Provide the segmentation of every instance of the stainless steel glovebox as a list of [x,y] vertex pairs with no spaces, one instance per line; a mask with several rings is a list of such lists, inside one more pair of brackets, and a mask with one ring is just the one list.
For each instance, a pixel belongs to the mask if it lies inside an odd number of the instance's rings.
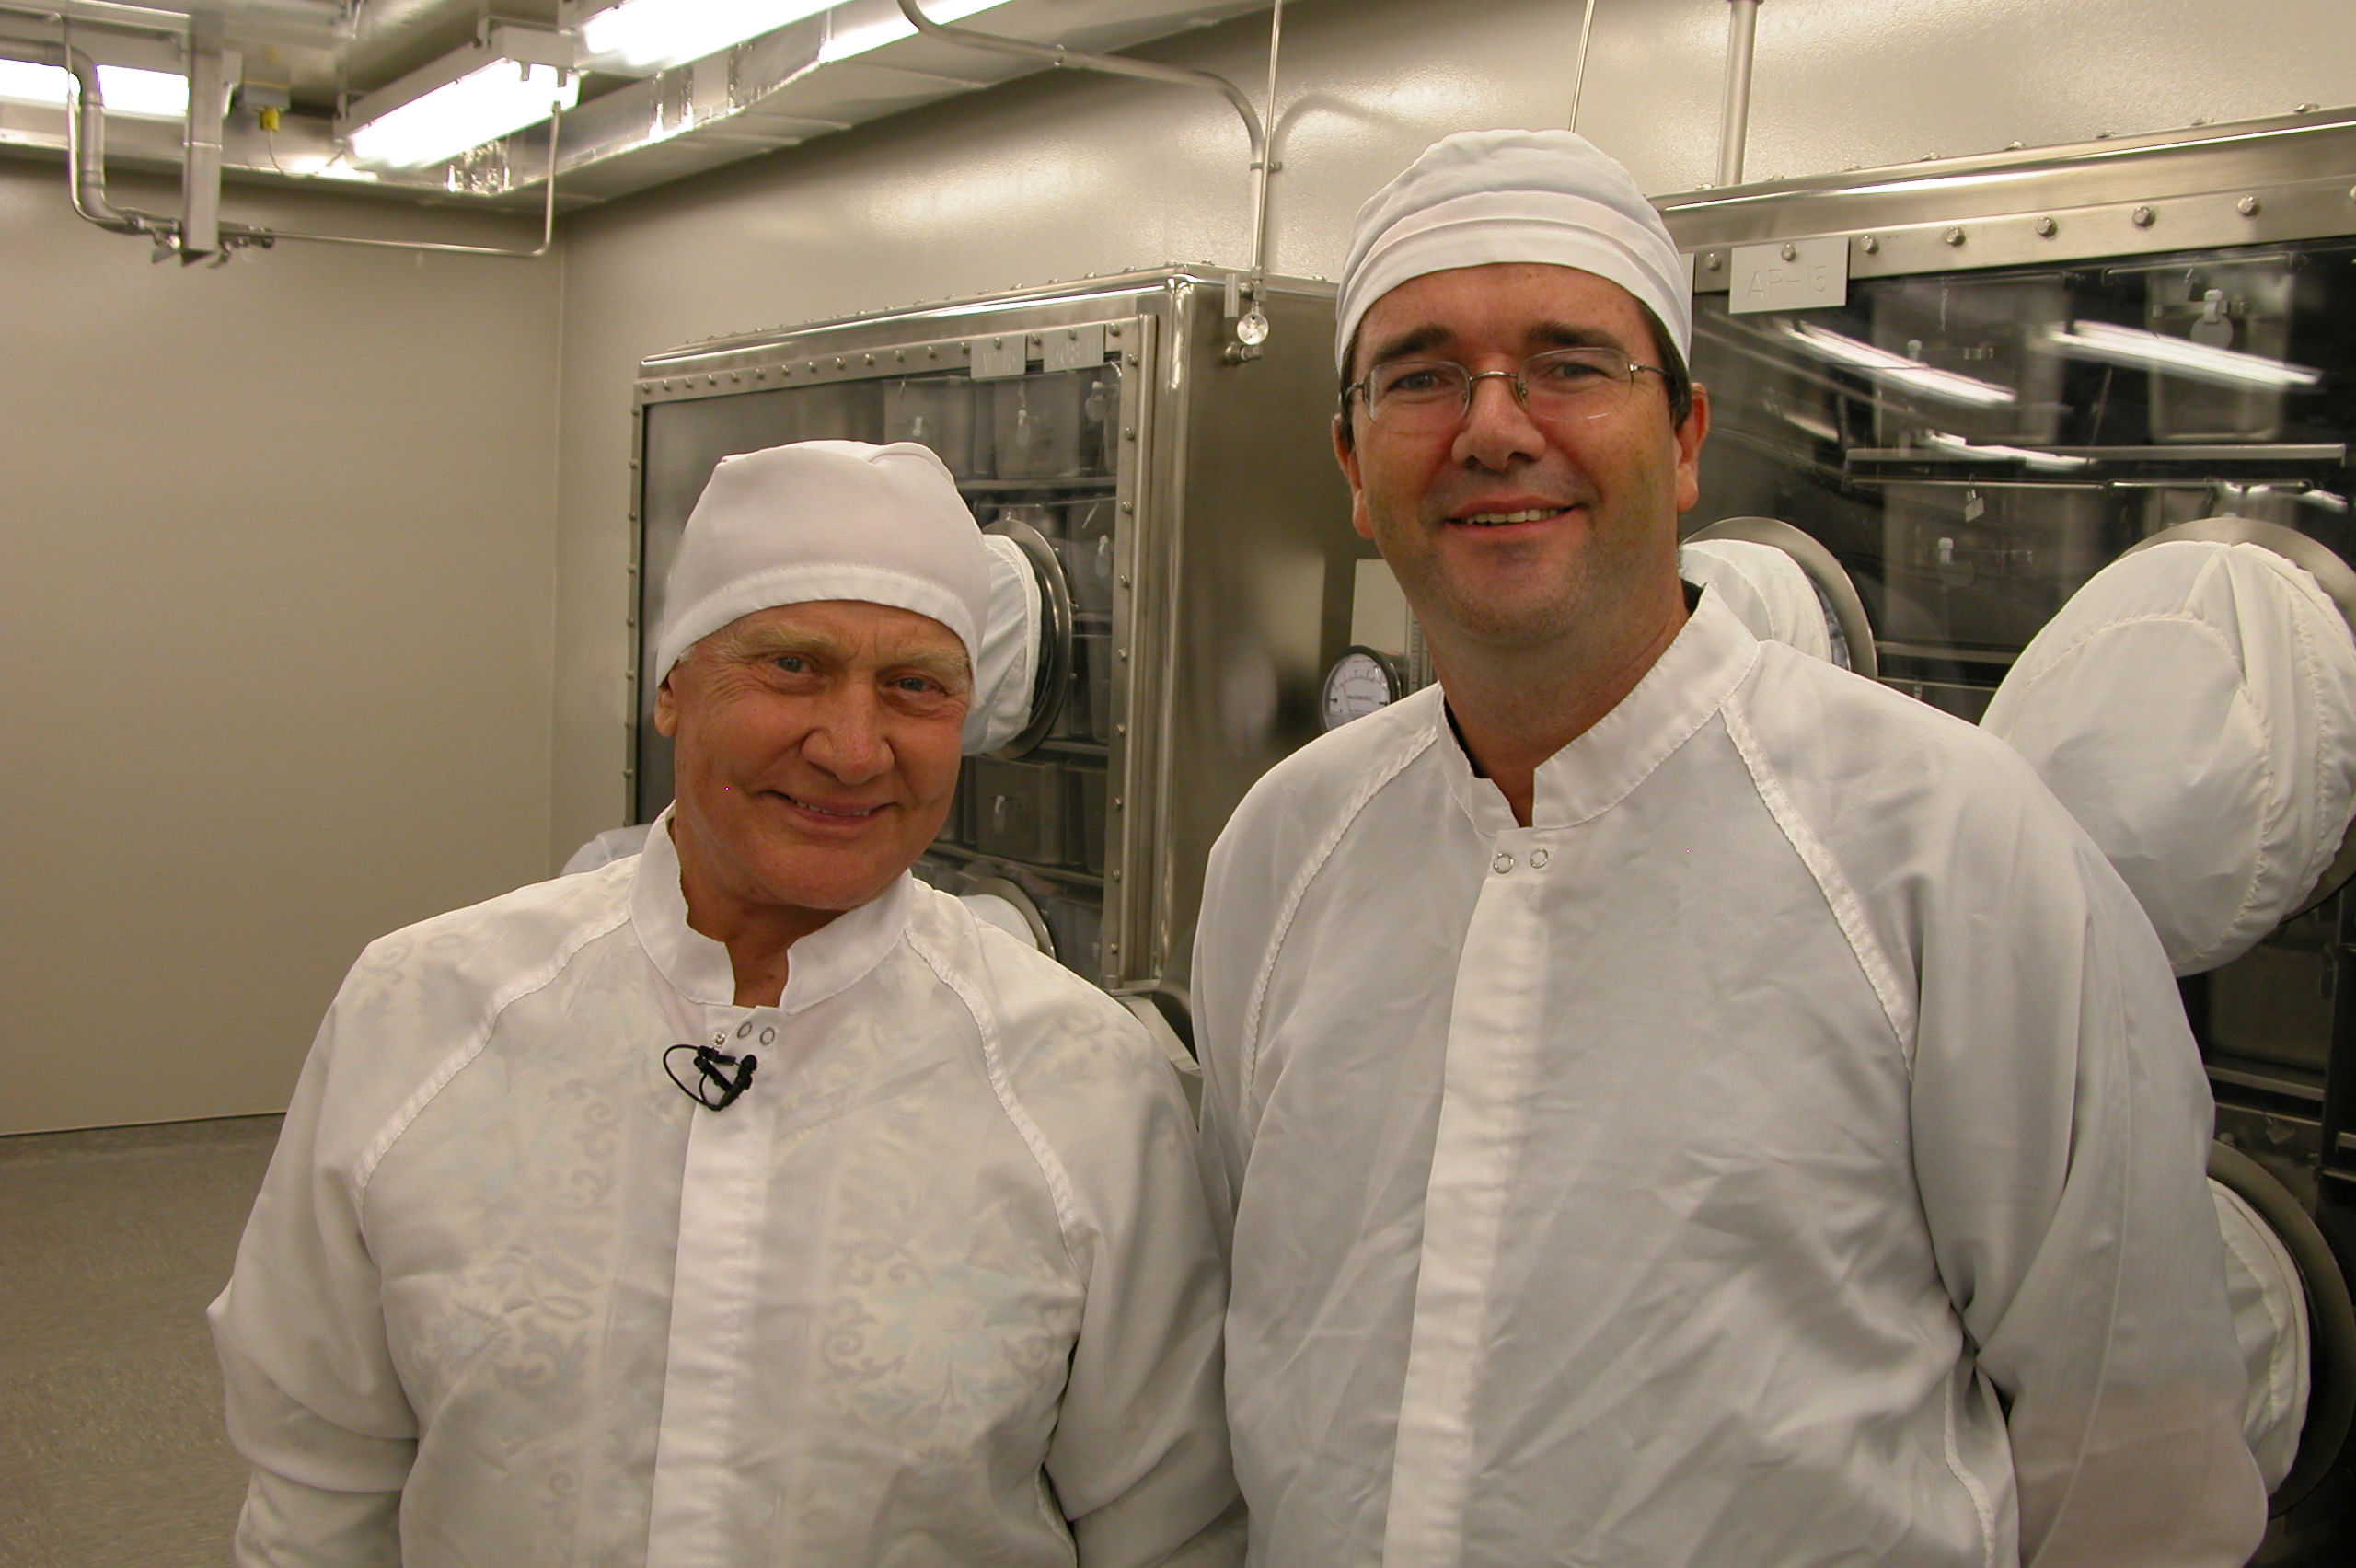
[[[1735,515],[1796,524],[1838,559],[1864,601],[1882,681],[1974,721],[2024,646],[2087,579],[2143,538],[2221,513],[2284,525],[2326,578],[2356,555],[2349,444],[2356,421],[2356,112],[2340,111],[1691,193],[1659,202],[1696,282],[1693,373],[1709,388],[1714,423],[1691,527]],[[2260,1208],[2298,1256],[2313,1322],[2314,1375],[2297,1464],[2275,1495],[2279,1517],[2258,1563],[2356,1562],[2356,1445],[2346,1442],[2356,1401],[2356,1327],[2344,1282],[2356,1260],[2356,898],[2327,879],[2322,899],[2240,958],[2181,984],[2217,1100],[2221,1153],[2211,1172]]]

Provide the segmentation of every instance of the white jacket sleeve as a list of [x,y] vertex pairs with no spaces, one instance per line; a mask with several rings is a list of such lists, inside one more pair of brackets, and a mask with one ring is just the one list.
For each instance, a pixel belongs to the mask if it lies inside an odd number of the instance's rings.
[[1966,808],[1955,842],[1930,847],[1916,908],[1919,997],[1911,1109],[1918,1183],[1941,1273],[1986,1376],[2004,1402],[2017,1489],[2022,1562],[2036,1567],[2237,1568],[2256,1547],[2266,1519],[2262,1486],[2240,1433],[2244,1382],[2225,1300],[2218,1228],[2203,1175],[2212,1105],[2165,956],[2122,883],[2049,801],[2026,793]]
[[230,1283],[208,1310],[222,1366],[229,1438],[257,1472],[237,1538],[237,1562],[253,1565],[369,1564],[398,1562],[398,1499],[415,1452],[416,1424],[387,1344],[376,1276],[360,1225],[358,1182],[348,1129],[377,1095],[352,1090],[351,1041],[351,982],[315,1041],[240,1246]]
[[1198,1135],[1204,1174],[1223,1256],[1231,1252],[1233,1226],[1252,1138],[1245,1102],[1244,1031],[1250,996],[1270,957],[1277,905],[1272,883],[1276,867],[1295,870],[1281,850],[1270,852],[1260,819],[1248,801],[1221,833],[1209,856],[1197,917],[1190,986],[1195,1041],[1202,1076]]
[[[1066,1037],[1046,1049],[1009,1042],[1017,1103],[1040,1134],[1072,1259],[1085,1285],[1080,1320],[1045,1467],[1076,1540],[1080,1568],[1149,1568],[1161,1563],[1240,1564],[1242,1542],[1224,1409],[1222,1338],[1227,1277],[1213,1234],[1184,1099],[1173,1071],[1133,1019],[1104,997],[1095,995],[1007,1020],[1010,1032],[1045,1027]],[[1026,952],[992,958],[1003,998],[1024,988],[1020,970],[1047,962]],[[1068,982],[1057,973],[1057,994],[1068,996]]]
[[258,1469],[253,1473],[234,1539],[232,1560],[237,1568],[401,1568],[398,1493],[343,1493],[309,1487]]

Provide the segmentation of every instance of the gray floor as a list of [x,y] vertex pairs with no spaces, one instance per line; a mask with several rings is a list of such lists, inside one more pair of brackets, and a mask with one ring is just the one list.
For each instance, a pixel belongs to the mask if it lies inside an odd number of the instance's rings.
[[215,1568],[227,1561],[227,1544],[244,1487],[244,1469],[222,1435],[219,1380],[202,1310],[226,1278],[239,1233],[277,1135],[276,1116],[0,1138],[0,1563],[9,1568]]

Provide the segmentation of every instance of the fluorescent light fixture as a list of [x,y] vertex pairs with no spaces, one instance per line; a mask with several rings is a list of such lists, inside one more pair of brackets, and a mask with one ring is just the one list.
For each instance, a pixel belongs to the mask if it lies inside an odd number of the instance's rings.
[[491,28],[485,41],[453,53],[355,104],[337,127],[357,162],[394,167],[417,167],[437,163],[548,119],[558,109],[571,110],[579,97],[571,40],[556,34],[503,26]]
[[2092,467],[2095,459],[2081,455],[2059,454],[2002,444],[1973,444],[1960,436],[1932,431],[1918,437],[1919,445],[1946,456],[1969,461],[2000,462],[2019,462],[2028,468],[2048,471],[2068,471]]
[[2193,380],[2231,386],[2283,389],[2313,387],[2322,381],[2322,372],[2262,356],[2198,343],[2181,338],[2095,321],[2075,321],[2067,328],[2048,328],[2046,340],[2073,357],[2137,368],[2145,368]]
[[[838,6],[829,20],[828,37],[822,48],[821,59],[829,63],[848,59],[914,36],[917,29],[899,12],[895,0],[884,0],[880,6],[870,1]],[[954,23],[1004,4],[1006,0],[925,0],[922,10],[929,18],[942,24]]]
[[[98,68],[101,93],[108,114],[176,121],[185,120],[189,95],[188,77],[178,74],[102,64]],[[68,103],[72,79],[64,68],[0,60],[0,101],[63,108]]]
[[653,72],[698,59],[829,9],[834,0],[624,0],[583,19],[577,29],[584,57],[602,66]]
[[1940,400],[1973,407],[1998,407],[2018,400],[2013,389],[1934,367],[1806,322],[1785,328],[1786,335],[1795,345],[1817,356],[1865,372],[1870,376]]

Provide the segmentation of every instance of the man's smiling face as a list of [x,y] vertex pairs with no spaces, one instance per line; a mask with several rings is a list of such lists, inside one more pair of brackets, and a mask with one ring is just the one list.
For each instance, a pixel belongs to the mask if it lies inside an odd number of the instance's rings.
[[715,893],[745,912],[808,912],[813,927],[877,897],[935,838],[952,805],[972,687],[966,650],[941,623],[907,610],[864,602],[824,601],[780,606],[746,615],[696,644],[673,668],[657,692],[656,727],[676,739],[676,836],[683,864],[692,859]]
[[[1447,430],[1402,432],[1369,419],[1363,401],[1353,401],[1349,439],[1338,444],[1359,532],[1375,540],[1421,618],[1460,639],[1497,647],[1535,647],[1557,640],[1584,619],[1650,601],[1646,590],[1675,576],[1676,517],[1698,498],[1696,458],[1708,422],[1705,399],[1682,424],[1673,422],[1658,375],[1638,373],[1624,397],[1593,418],[1534,420],[1502,377],[1475,381],[1467,417]],[[1359,323],[1353,379],[1387,360],[1445,360],[1477,373],[1517,370],[1529,356],[1562,347],[1612,348],[1643,365],[1659,363],[1651,330],[1634,295],[1597,275],[1560,265],[1503,263],[1432,272],[1401,284],[1375,302]]]

